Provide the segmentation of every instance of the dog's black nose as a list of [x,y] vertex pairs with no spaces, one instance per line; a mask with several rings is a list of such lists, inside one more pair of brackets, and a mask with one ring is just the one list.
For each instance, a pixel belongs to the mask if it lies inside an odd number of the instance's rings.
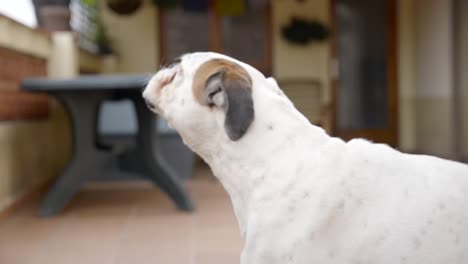
[[150,102],[149,101],[145,99],[145,102],[148,108],[152,109],[151,110],[155,109],[155,105]]

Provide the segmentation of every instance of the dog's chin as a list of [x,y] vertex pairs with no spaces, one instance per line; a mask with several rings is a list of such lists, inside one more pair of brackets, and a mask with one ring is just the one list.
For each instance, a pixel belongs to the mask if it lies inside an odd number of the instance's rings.
[[162,115],[164,114],[162,110],[157,104],[152,104],[154,103],[148,104],[147,102],[148,109],[153,113],[160,116],[164,116]]
[[164,113],[162,109],[158,106],[156,106],[152,109],[151,110],[152,112],[157,115],[164,117]]

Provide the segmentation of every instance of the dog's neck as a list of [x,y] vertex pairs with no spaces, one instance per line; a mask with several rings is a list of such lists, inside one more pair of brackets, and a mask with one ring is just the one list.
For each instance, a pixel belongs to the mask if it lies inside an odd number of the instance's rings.
[[[307,155],[301,155],[305,162],[309,162],[306,156],[328,140],[329,136],[321,128],[311,125],[292,105],[286,98],[265,98],[256,100],[255,111],[255,119],[248,131],[240,141],[231,141],[225,136],[210,141],[209,148],[200,148],[194,147],[194,151],[198,153],[210,166],[213,171],[229,194],[238,220],[242,235],[245,236],[247,223],[253,195],[256,191],[275,192],[278,187],[273,186],[279,181],[274,177],[293,177],[295,168],[290,166],[297,163],[298,156],[303,153],[296,153],[301,150]],[[196,144],[201,147],[204,144]],[[296,162],[291,162],[292,158]],[[288,179],[280,179],[283,181]]]

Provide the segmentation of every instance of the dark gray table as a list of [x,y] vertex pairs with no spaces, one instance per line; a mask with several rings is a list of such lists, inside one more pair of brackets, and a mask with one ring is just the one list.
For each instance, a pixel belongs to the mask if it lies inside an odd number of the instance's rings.
[[[167,165],[157,147],[156,116],[147,109],[140,92],[148,82],[150,75],[85,75],[72,79],[61,80],[41,79],[27,79],[22,82],[22,89],[31,92],[47,92],[60,100],[67,110],[72,124],[73,140],[73,151],[72,158],[67,168],[56,180],[43,201],[39,211],[39,216],[51,216],[63,210],[66,205],[78,191],[85,182],[101,178],[105,175],[114,171],[119,171],[125,173],[135,173],[152,181],[169,195],[179,209],[189,211],[193,210],[194,206],[189,196],[180,181],[171,168]],[[138,130],[134,147],[111,145],[104,146],[99,142],[97,128],[99,108],[103,100],[118,100],[121,99],[130,99],[135,105],[138,124]]]

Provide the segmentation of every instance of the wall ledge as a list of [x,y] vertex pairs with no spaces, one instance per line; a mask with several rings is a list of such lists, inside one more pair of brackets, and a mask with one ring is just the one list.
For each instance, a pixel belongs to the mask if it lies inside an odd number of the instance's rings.
[[9,49],[22,53],[43,59],[47,59],[51,53],[52,47],[51,34],[41,29],[31,28],[16,21],[4,15],[0,14],[0,46]]
[[118,56],[115,54],[103,55],[95,54],[83,49],[78,48],[79,71],[84,74],[91,73],[106,73],[115,72],[118,60]]

